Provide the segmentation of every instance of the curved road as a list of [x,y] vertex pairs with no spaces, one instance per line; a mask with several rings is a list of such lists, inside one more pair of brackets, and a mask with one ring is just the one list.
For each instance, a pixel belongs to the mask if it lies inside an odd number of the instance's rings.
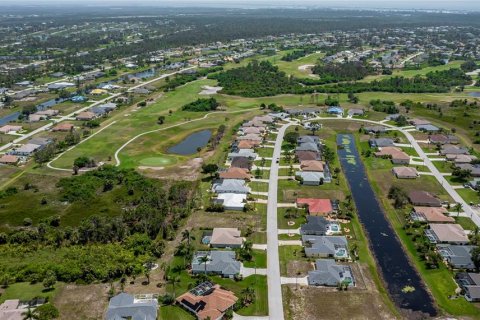
[[455,202],[460,203],[464,212],[466,216],[470,217],[475,224],[480,228],[480,217],[477,212],[473,210],[469,204],[462,198],[439,171],[425,153],[410,132],[398,127],[388,124],[376,121],[364,119],[352,118],[327,118],[318,117],[311,119],[311,121],[320,120],[339,120],[356,121],[369,123],[373,124],[380,125],[390,128],[390,129],[399,131],[406,136],[408,140],[425,164],[432,173],[433,175]]

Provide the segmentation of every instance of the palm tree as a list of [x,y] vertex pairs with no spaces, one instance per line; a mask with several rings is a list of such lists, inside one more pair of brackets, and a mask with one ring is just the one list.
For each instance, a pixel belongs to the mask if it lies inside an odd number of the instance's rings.
[[461,203],[457,203],[454,207],[454,209],[457,213],[457,217],[458,217],[460,212],[463,208],[463,205]]
[[182,232],[182,241],[187,240],[188,247],[189,246],[190,246],[192,240],[195,240],[195,238],[192,234],[190,230],[186,229]]
[[211,261],[210,260],[208,256],[209,255],[205,255],[205,256],[200,257],[199,261],[201,265],[203,262],[204,266],[204,272],[206,276],[207,273],[207,262]]
[[168,283],[172,284],[173,288],[173,297],[175,300],[176,294],[176,284],[180,283],[180,278],[177,276],[169,276],[168,279]]
[[23,320],[37,320],[38,318],[38,317],[33,310],[29,307],[26,311],[22,313],[23,317]]

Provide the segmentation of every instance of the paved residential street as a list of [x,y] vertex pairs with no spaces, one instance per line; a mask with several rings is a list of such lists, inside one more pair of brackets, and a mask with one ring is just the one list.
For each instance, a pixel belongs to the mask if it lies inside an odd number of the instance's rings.
[[273,160],[271,165],[269,183],[269,188],[267,208],[267,267],[268,271],[267,275],[268,291],[269,319],[282,320],[284,319],[281,284],[279,257],[279,252],[278,248],[279,244],[278,236],[277,213],[278,174],[279,166],[276,160],[280,158],[282,141],[286,130],[293,123],[289,123],[284,125],[279,129],[275,144],[273,155]]

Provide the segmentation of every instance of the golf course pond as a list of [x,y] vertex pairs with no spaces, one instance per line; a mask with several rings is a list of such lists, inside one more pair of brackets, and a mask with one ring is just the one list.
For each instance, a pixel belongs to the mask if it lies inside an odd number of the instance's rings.
[[207,145],[212,135],[212,130],[203,130],[194,133],[188,136],[177,144],[171,147],[166,152],[172,154],[185,155],[190,155],[198,152],[198,148],[202,148]]

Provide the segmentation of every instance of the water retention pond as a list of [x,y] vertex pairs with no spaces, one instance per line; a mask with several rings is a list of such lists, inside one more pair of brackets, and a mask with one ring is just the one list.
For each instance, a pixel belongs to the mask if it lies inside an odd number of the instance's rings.
[[351,190],[353,199],[357,208],[359,219],[366,231],[369,242],[390,296],[397,306],[402,309],[425,313],[433,317],[437,313],[431,297],[426,290],[423,282],[409,260],[401,244],[380,205],[368,180],[364,166],[361,160],[352,135],[348,134],[339,134],[337,138],[338,152],[341,164]]

